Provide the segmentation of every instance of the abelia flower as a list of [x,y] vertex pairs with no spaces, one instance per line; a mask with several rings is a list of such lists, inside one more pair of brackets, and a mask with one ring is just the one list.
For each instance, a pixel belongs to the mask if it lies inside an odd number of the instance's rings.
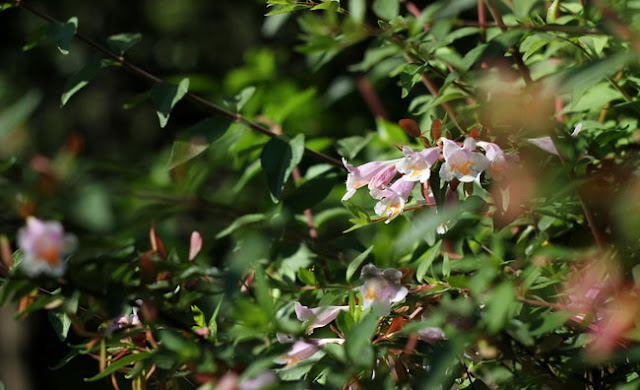
[[402,179],[409,181],[417,181],[424,183],[429,180],[431,173],[431,168],[438,158],[440,151],[439,147],[435,147],[424,149],[418,152],[414,151],[406,145],[402,150],[405,156],[405,157],[396,164],[396,169],[404,175]]
[[476,143],[474,139],[469,137],[465,139],[462,148],[455,142],[442,137],[443,147],[443,154],[445,161],[442,165],[439,173],[441,178],[449,182],[455,178],[462,182],[472,182],[479,179],[480,174],[490,166],[490,162],[482,153],[475,151],[476,147]]
[[350,306],[322,306],[315,308],[309,308],[297,302],[295,304],[295,310],[297,318],[301,321],[306,322],[307,333],[312,333],[313,329],[325,326],[331,322],[336,318],[340,311],[348,311]]
[[400,284],[402,273],[398,270],[392,268],[381,270],[370,263],[363,267],[361,274],[361,278],[365,283],[357,289],[362,293],[362,299],[361,308],[367,308],[373,305],[380,307],[380,316],[385,316],[389,314],[391,305],[404,300],[409,290]]
[[419,330],[416,333],[419,340],[424,341],[430,344],[434,344],[438,341],[445,339],[445,335],[442,329],[437,327],[428,327]]
[[357,189],[367,185],[370,190],[379,189],[388,184],[397,175],[396,165],[399,160],[377,161],[370,162],[356,167],[350,164],[349,165],[343,157],[343,163],[349,173],[348,174],[346,183],[347,193],[343,196],[342,201],[346,201],[354,195]]
[[546,137],[533,138],[527,139],[527,141],[545,151],[552,154],[559,156],[559,153],[554,143],[550,136],[544,136]]
[[76,237],[70,234],[64,234],[64,230],[61,224],[55,221],[48,222],[42,221],[34,217],[28,217],[26,221],[26,227],[19,229],[17,238],[18,244],[23,253],[23,259],[21,263],[21,267],[26,274],[30,276],[35,276],[42,273],[54,277],[59,277],[63,275],[66,267],[64,258],[72,252],[76,245]]
[[[277,377],[270,371],[263,371],[254,376],[244,379],[240,379],[237,374],[230,372],[225,374],[215,385],[215,390],[258,390],[268,388],[273,388],[278,382]],[[209,389],[214,387],[208,387],[205,385],[198,389]]]
[[293,344],[286,354],[276,359],[276,363],[286,364],[287,368],[309,358],[322,349],[323,346],[330,343],[343,344],[345,340],[338,338],[331,338],[319,339],[315,338],[307,339],[301,339],[294,342],[294,338],[281,334],[277,334],[278,341],[281,343],[289,343],[293,342]]
[[376,199],[380,199],[380,201],[375,205],[374,210],[377,215],[384,217],[388,217],[385,223],[388,223],[395,218],[402,212],[407,201],[411,193],[417,182],[413,181],[405,180],[403,176],[390,186],[382,190],[374,189],[370,191],[371,196]]
[[490,167],[486,172],[486,176],[488,179],[501,180],[505,178],[506,171],[509,163],[508,159],[517,159],[517,156],[503,153],[505,152],[496,144],[488,142],[481,141],[476,143],[478,146],[485,150],[485,154],[490,163]]

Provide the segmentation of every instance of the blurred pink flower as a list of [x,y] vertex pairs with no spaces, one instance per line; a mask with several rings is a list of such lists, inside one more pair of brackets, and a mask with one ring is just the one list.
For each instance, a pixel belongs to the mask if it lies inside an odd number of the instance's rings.
[[343,344],[345,340],[340,338],[331,338],[319,339],[315,338],[295,340],[291,337],[281,334],[277,334],[278,341],[281,343],[289,343],[293,342],[293,344],[286,354],[276,359],[276,363],[286,364],[286,368],[292,366],[299,362],[307,359],[322,349],[323,346],[330,343]]
[[476,143],[478,146],[485,150],[485,155],[490,163],[490,167],[486,172],[486,176],[488,179],[501,180],[505,178],[506,172],[510,163],[519,160],[516,154],[506,154],[497,144],[488,142],[481,141]]
[[363,300],[361,304],[362,308],[367,308],[373,305],[380,307],[380,316],[387,316],[390,312],[390,308],[392,304],[404,300],[409,290],[400,284],[402,273],[398,270],[392,268],[381,270],[370,263],[363,267],[361,274],[361,279],[364,280],[364,284],[358,288],[362,295]]
[[400,173],[404,174],[403,179],[407,181],[417,181],[424,183],[429,180],[431,173],[431,168],[437,160],[441,150],[437,147],[428,148],[417,152],[412,150],[410,147],[406,146],[402,150],[405,156],[396,164],[396,168]]
[[336,318],[340,311],[348,311],[350,306],[322,306],[315,308],[309,308],[295,301],[295,310],[297,318],[301,321],[306,322],[307,333],[312,333],[313,329],[325,326],[331,322]]
[[442,165],[440,171],[440,178],[446,181],[450,181],[456,178],[462,182],[471,182],[479,179],[480,174],[490,166],[490,162],[482,153],[475,151],[476,147],[476,143],[474,139],[469,137],[465,139],[462,148],[455,142],[442,137],[443,147],[443,153],[445,161]]
[[64,234],[64,230],[61,224],[55,221],[47,222],[42,221],[34,217],[28,217],[26,221],[26,227],[22,228],[18,231],[18,245],[23,253],[23,259],[21,263],[22,270],[29,276],[35,276],[42,273],[54,277],[59,277],[64,274],[66,266],[64,258],[74,250],[76,245],[76,237],[70,234]]
[[407,201],[411,193],[417,182],[405,180],[403,176],[391,185],[391,186],[381,190],[379,189],[374,189],[370,191],[371,196],[376,199],[380,199],[380,201],[375,205],[374,210],[377,215],[384,217],[388,217],[385,223],[388,223],[395,218],[402,212]]
[[342,201],[345,201],[352,197],[357,189],[367,185],[370,190],[379,189],[388,184],[394,178],[397,173],[396,169],[396,165],[399,160],[377,161],[370,162],[356,167],[350,164],[343,158],[343,163],[349,173],[348,174],[346,183],[347,193],[343,196]]
[[558,151],[550,136],[544,136],[546,137],[533,138],[527,139],[527,141],[543,150],[555,155],[559,155]]

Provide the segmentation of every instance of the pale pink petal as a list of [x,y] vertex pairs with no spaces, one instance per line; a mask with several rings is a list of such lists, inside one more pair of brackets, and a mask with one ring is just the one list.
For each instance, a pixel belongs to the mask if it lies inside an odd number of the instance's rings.
[[527,139],[527,141],[538,147],[543,150],[555,155],[559,156],[559,153],[552,140],[550,136],[534,138]]
[[201,236],[199,232],[195,231],[193,231],[190,237],[189,257],[189,261],[193,261],[197,255],[201,250],[203,241]]
[[313,329],[325,326],[334,320],[338,315],[340,311],[348,311],[350,306],[322,306],[315,308],[309,308],[295,301],[295,310],[297,318],[301,321],[307,321],[306,325],[308,333],[312,333]]

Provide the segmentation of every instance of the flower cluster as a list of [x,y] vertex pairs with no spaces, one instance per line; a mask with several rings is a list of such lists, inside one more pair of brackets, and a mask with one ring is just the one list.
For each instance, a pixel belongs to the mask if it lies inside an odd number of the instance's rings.
[[[392,305],[404,300],[408,293],[408,289],[401,284],[402,273],[395,269],[387,269],[381,270],[371,264],[363,266],[361,273],[361,280],[365,283],[356,289],[360,294],[359,309],[364,310],[371,307],[375,308],[380,316],[386,316],[390,314]],[[288,352],[277,360],[277,362],[291,366],[312,356],[329,343],[343,344],[345,340],[341,338],[310,338],[297,340],[287,335],[279,334],[278,341],[282,343],[293,343]],[[314,329],[323,327],[334,321],[341,311],[349,311],[349,306],[322,306],[315,308],[309,308],[296,301],[295,306],[296,317],[303,323],[308,335],[312,333]],[[418,332],[417,336],[421,340],[428,342],[434,342],[444,338],[444,333],[438,328],[427,328]]]
[[[375,161],[356,167],[342,160],[348,172],[346,184],[347,191],[342,200],[346,201],[354,195],[357,189],[367,185],[371,196],[379,202],[373,207],[376,214],[387,219],[387,224],[402,212],[416,184],[421,183],[424,188],[428,188],[428,182],[431,176],[431,171],[440,160],[439,178],[448,182],[456,180],[460,182],[479,182],[483,171],[487,179],[498,180],[503,179],[509,163],[516,157],[505,153],[497,144],[483,141],[476,142],[475,138],[468,137],[460,144],[446,138],[441,138],[440,146],[430,147],[419,151],[415,151],[406,145],[402,150],[404,158],[384,161]],[[435,204],[432,195],[427,195],[426,204]],[[402,175],[395,182],[391,183],[398,175]]]

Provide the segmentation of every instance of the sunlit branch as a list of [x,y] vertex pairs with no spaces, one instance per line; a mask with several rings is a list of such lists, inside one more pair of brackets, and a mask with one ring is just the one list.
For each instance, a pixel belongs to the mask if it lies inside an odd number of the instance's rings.
[[[111,59],[115,61],[136,75],[140,77],[156,83],[162,82],[162,79],[137,66],[103,46],[81,33],[76,33],[75,37],[79,40]],[[188,92],[185,96],[185,98],[199,104],[204,107],[217,114],[229,118],[246,125],[254,130],[270,137],[278,136],[266,128],[246,118],[240,114],[229,111],[195,94]],[[14,0],[13,5],[23,9],[51,23],[61,23],[60,21],[27,4],[21,0]],[[345,169],[342,163],[337,159],[319,152],[305,148],[305,153],[342,169]]]

